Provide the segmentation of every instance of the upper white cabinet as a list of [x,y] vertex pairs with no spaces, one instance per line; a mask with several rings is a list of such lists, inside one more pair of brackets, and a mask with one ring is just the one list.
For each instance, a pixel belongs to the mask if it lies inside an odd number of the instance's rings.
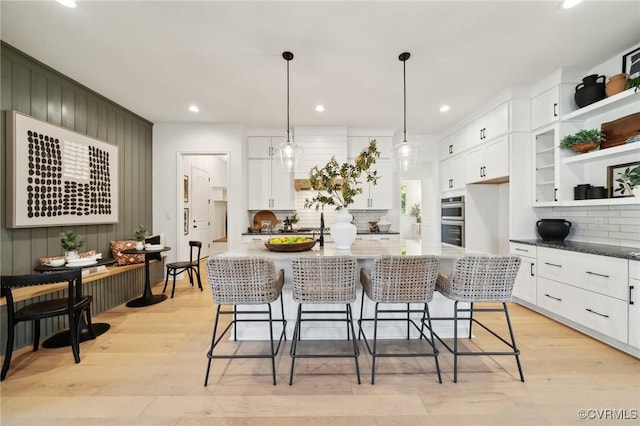
[[492,181],[497,183],[499,181],[507,181],[509,174],[509,147],[508,138],[505,134],[504,136],[469,150],[466,154],[466,183],[480,183]]
[[304,152],[302,158],[299,162],[294,174],[296,178],[303,179],[307,179],[310,171],[312,167],[317,166],[321,169],[334,156],[339,163],[344,163],[347,159],[347,129],[344,127],[297,127],[294,129],[295,141],[302,146]]
[[248,137],[248,210],[255,210],[269,209],[278,210],[295,210],[295,202],[293,186],[293,172],[277,168],[273,156],[274,148],[284,139],[275,137]]
[[467,148],[471,148],[503,135],[509,131],[509,107],[507,102],[500,106],[469,125],[466,131],[466,144]]
[[465,175],[466,165],[465,161],[466,157],[464,153],[462,153],[442,161],[440,164],[440,181],[441,191],[444,192],[461,189],[464,189],[465,185]]
[[457,155],[463,152],[466,148],[466,142],[465,138],[466,134],[466,130],[462,129],[443,139],[440,143],[440,159],[443,160]]
[[573,98],[574,88],[574,84],[559,84],[533,97],[531,101],[531,129],[534,130],[544,126],[558,122],[562,116],[572,111],[574,104]]
[[[379,178],[376,185],[364,182],[363,187],[363,193],[355,197],[353,202],[348,208],[355,210],[388,210],[393,208],[393,179],[392,164],[391,160],[379,158],[372,167],[376,171]],[[363,183],[366,178],[363,177]]]
[[392,136],[348,136],[348,143],[347,154],[348,158],[352,159],[359,155],[361,151],[369,146],[371,140],[375,138],[377,148],[380,153],[380,158],[391,158],[392,154]]

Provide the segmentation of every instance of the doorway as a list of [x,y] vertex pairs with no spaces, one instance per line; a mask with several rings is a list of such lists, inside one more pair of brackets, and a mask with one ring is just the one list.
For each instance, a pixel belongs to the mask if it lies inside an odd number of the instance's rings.
[[184,196],[178,199],[178,210],[182,212],[183,220],[180,226],[181,230],[178,236],[177,258],[182,259],[189,257],[189,241],[202,241],[202,250],[201,254],[203,258],[219,251],[217,247],[220,241],[224,241],[226,246],[227,228],[227,197],[228,175],[228,154],[182,154],[180,158],[179,177],[184,183]]
[[401,187],[400,192],[401,196],[400,211],[400,239],[406,239],[421,240],[422,206],[422,180],[407,179],[401,181]]

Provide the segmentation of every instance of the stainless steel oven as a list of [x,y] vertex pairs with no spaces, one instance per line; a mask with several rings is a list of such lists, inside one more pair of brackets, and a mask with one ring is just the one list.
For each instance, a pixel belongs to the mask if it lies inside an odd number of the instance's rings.
[[441,200],[441,241],[443,243],[464,247],[465,246],[464,211],[464,196],[460,196],[456,197],[445,198]]

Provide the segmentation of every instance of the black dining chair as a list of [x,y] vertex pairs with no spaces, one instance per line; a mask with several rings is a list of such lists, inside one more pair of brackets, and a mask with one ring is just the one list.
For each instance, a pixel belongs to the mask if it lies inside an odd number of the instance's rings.
[[[19,322],[33,321],[33,351],[37,351],[39,347],[40,331],[40,320],[57,316],[68,316],[70,341],[73,354],[76,363],[80,362],[79,338],[82,314],[84,313],[90,337],[95,338],[91,322],[90,306],[94,297],[90,295],[82,295],[82,269],[75,269],[63,271],[30,275],[8,276],[0,276],[0,286],[1,297],[6,297],[7,325],[7,341],[4,361],[0,375],[0,380],[4,380],[10,366],[14,343],[15,327]],[[51,285],[67,281],[66,297],[28,303],[20,308],[14,301],[13,289],[21,288],[29,286]]]
[[174,296],[176,281],[176,276],[184,272],[188,273],[190,285],[194,286],[194,275],[196,275],[199,289],[203,291],[200,272],[200,257],[202,245],[202,242],[198,241],[189,241],[190,251],[190,257],[189,261],[181,261],[168,263],[166,266],[166,271],[165,284],[163,289],[163,293],[165,292],[168,284],[169,277],[173,276],[173,283],[171,295],[172,299]]

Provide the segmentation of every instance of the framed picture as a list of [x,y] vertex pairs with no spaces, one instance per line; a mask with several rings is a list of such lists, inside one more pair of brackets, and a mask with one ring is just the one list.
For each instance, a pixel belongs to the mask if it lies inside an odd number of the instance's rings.
[[184,175],[183,180],[183,195],[184,201],[185,203],[189,201],[189,177],[188,175]]
[[264,232],[270,231],[272,227],[272,223],[271,220],[262,220],[261,223],[261,230]]
[[628,74],[632,78],[640,76],[640,48],[638,48],[623,55],[622,62],[622,72]]
[[622,183],[621,176],[625,173],[627,173],[635,167],[640,165],[640,161],[634,162],[616,165],[608,166],[607,171],[607,185],[609,189],[609,197],[612,198],[628,197],[632,195],[628,187]]
[[188,208],[184,208],[183,213],[183,233],[184,235],[188,235],[189,233],[189,210]]

